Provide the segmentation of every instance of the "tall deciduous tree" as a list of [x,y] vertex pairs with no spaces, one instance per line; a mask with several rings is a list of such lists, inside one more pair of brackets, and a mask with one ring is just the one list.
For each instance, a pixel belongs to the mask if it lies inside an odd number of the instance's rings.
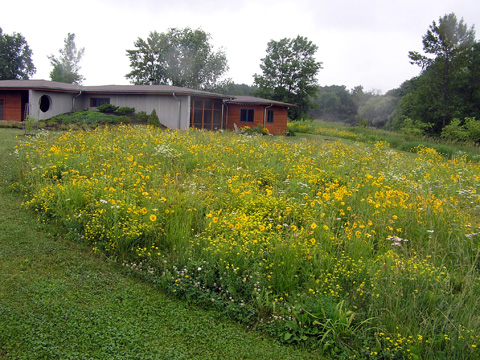
[[35,73],[36,69],[32,61],[32,52],[28,45],[28,43],[22,35],[18,33],[13,33],[13,35],[4,34],[0,27],[0,80],[6,80],[15,79],[22,80],[27,79]]
[[215,87],[228,68],[226,56],[222,49],[215,52],[210,42],[210,35],[201,29],[193,30],[189,28],[181,29],[171,28],[165,33],[151,32],[146,40],[139,38],[134,44],[136,49],[127,51],[127,55],[130,61],[131,72],[125,76],[135,84],[147,84],[151,82],[155,84],[166,84],[175,86],[188,87],[196,89],[210,89]]
[[265,58],[261,59],[260,67],[262,71],[262,75],[254,74],[254,82],[259,88],[255,95],[269,99],[297,104],[296,108],[290,110],[289,116],[294,120],[306,115],[309,109],[313,105],[312,99],[316,94],[318,88],[316,76],[321,68],[322,63],[315,60],[315,54],[318,47],[305,37],[297,36],[295,39],[285,38],[278,41],[271,40],[267,45],[267,54]]
[[452,13],[439,18],[438,23],[434,21],[427,32],[423,37],[423,49],[425,54],[412,51],[408,53],[412,63],[422,67],[423,86],[419,90],[427,101],[431,101],[428,105],[435,110],[432,119],[426,119],[435,124],[435,130],[440,131],[452,117],[460,100],[456,91],[458,87],[457,81],[462,70],[465,66],[467,57],[475,43],[475,34],[474,27],[468,28],[462,18],[459,22],[456,15]]
[[73,84],[81,84],[85,78],[79,74],[80,68],[79,64],[84,54],[84,48],[77,49],[75,42],[75,34],[69,32],[67,36],[64,40],[64,48],[59,50],[60,55],[58,58],[53,55],[48,56],[49,59],[53,68],[50,74],[51,80],[61,82]]

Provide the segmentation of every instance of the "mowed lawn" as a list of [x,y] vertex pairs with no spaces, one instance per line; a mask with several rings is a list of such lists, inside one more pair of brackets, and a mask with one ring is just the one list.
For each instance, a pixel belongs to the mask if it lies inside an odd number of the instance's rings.
[[23,136],[20,130],[0,129],[0,225],[0,359],[319,359],[319,355],[308,351],[282,345],[270,338],[218,317],[218,313],[203,310],[167,296],[152,284],[148,284],[126,272],[117,264],[92,253],[90,246],[73,242],[62,237],[54,227],[38,224],[35,215],[22,208],[23,194],[12,186],[18,166],[12,155],[17,136]]

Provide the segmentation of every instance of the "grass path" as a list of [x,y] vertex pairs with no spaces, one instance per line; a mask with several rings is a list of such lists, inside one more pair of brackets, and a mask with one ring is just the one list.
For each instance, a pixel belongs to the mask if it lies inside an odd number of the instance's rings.
[[283,346],[271,339],[255,332],[249,332],[240,326],[223,319],[218,319],[215,313],[194,307],[165,295],[157,288],[123,272],[117,264],[103,261],[83,245],[71,242],[57,235],[55,229],[38,225],[33,214],[24,211],[21,206],[22,196],[8,189],[16,163],[11,154],[16,135],[20,135],[21,131],[9,129],[0,129],[0,256],[0,359],[319,359],[317,355],[298,349]]

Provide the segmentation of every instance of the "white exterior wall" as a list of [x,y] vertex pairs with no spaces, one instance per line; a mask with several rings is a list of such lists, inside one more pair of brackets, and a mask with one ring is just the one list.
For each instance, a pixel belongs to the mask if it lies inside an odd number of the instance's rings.
[[[96,107],[90,107],[90,98],[110,98],[110,104],[121,107],[134,107],[136,112],[145,111],[148,115],[155,109],[161,123],[165,126],[172,129],[188,129],[190,126],[190,113],[191,97],[186,95],[178,96],[167,95],[103,94],[94,95],[89,94],[67,93],[33,90],[29,90],[29,113],[34,116],[36,120],[45,120],[53,117],[57,115],[80,110],[96,110]],[[50,103],[50,108],[45,112],[40,111],[40,98],[44,95],[48,96]]]
[[[44,91],[30,90],[29,93],[29,111],[30,115],[34,116],[36,120],[43,120],[48,119],[54,116],[65,113],[72,112],[72,99],[76,94],[69,93],[51,92]],[[50,108],[45,112],[40,111],[40,100],[43,95],[45,95],[49,98],[50,102]]]
[[84,109],[92,110],[96,110],[96,107],[90,107],[90,98],[110,98],[110,104],[121,107],[134,107],[136,112],[144,111],[149,115],[154,108],[162,125],[172,129],[188,129],[190,122],[190,96],[176,96],[177,100],[171,95],[139,95],[131,94],[127,95],[119,94],[103,94],[93,95],[89,94],[84,97],[83,103]]

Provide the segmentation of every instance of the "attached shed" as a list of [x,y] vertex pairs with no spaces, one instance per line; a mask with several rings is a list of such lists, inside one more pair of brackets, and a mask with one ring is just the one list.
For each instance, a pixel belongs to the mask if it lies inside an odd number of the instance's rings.
[[234,130],[235,124],[238,128],[247,127],[252,127],[261,126],[267,128],[269,133],[277,135],[286,133],[288,116],[288,109],[295,105],[286,103],[249,96],[238,96],[227,101],[226,129]]

